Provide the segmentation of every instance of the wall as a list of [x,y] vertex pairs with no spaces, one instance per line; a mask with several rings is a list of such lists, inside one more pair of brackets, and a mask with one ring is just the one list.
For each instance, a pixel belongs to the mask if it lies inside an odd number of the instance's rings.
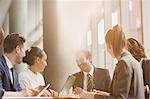
[[150,7],[150,1],[148,0],[143,0],[142,4],[143,2],[143,25],[144,39],[144,45],[146,49],[146,54],[147,52],[148,57],[150,57],[150,46],[149,42],[150,34],[150,15],[149,11]]

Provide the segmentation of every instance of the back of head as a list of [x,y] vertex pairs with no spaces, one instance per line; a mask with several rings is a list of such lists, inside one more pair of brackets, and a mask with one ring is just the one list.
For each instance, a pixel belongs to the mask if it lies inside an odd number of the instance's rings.
[[107,33],[106,34],[105,39],[106,43],[108,46],[108,47],[112,46],[113,52],[113,53],[116,58],[119,57],[124,48],[125,48],[126,42],[125,34],[123,32],[121,26],[117,25],[112,28],[114,29],[109,29]]
[[31,66],[32,64],[33,66],[37,57],[41,58],[44,57],[45,53],[44,51],[37,47],[31,47],[30,49],[26,50],[26,56],[24,57],[23,58],[22,62],[25,63],[26,63]]
[[18,46],[20,46],[24,44],[25,42],[25,38],[19,34],[17,33],[12,33],[8,35],[7,36],[4,40],[4,53],[10,53]]
[[143,58],[146,57],[143,45],[135,39],[134,38],[131,38],[127,39],[127,48],[128,50],[136,60],[140,61],[142,57]]

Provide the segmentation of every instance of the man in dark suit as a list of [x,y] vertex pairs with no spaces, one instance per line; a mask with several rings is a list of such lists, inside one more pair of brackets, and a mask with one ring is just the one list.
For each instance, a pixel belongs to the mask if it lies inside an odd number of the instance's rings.
[[[12,68],[11,70],[7,64],[6,60],[7,60],[5,56],[1,56],[0,58],[1,62],[0,65],[1,75],[5,75],[6,76],[2,76],[3,84],[3,86],[1,86],[0,87],[2,87],[6,90],[4,91],[21,91],[21,88],[18,81],[18,76],[16,72],[12,66]],[[10,70],[12,72],[10,75]],[[11,80],[12,78],[12,82]]]
[[0,56],[0,97],[5,96],[26,96],[34,94],[34,91],[32,90],[27,89],[23,90],[22,90],[18,81],[18,75],[15,69],[14,70],[14,66],[17,64],[20,64],[22,61],[22,59],[25,55],[25,40],[21,35],[14,33],[10,34],[5,38],[3,45],[4,47],[4,54]]
[[97,68],[92,64],[92,56],[90,52],[89,51],[83,50],[84,51],[79,51],[76,56],[76,60],[77,64],[81,71],[74,74],[72,75],[76,77],[76,79],[73,86],[73,89],[78,87],[83,89],[84,90],[89,91],[93,91],[94,89],[99,90],[105,91],[109,91],[109,85],[111,80],[110,78],[109,71],[107,69]]

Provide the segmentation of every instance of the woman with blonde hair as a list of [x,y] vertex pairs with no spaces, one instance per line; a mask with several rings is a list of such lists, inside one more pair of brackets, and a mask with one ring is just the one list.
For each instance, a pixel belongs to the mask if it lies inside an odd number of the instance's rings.
[[141,67],[138,61],[134,59],[132,55],[126,50],[126,40],[125,35],[122,30],[122,28],[118,25],[116,25],[106,33],[105,39],[107,50],[111,55],[112,57],[116,58],[118,62],[117,62],[114,73],[112,81],[110,87],[110,92],[107,94],[103,92],[100,91],[95,93],[86,92],[82,91],[79,95],[84,98],[88,98],[103,99],[144,99],[144,85],[142,81],[143,81],[143,76]]

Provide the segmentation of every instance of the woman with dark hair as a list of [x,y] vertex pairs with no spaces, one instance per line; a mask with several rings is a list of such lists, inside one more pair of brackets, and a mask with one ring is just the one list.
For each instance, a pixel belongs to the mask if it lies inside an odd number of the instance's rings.
[[131,53],[134,58],[140,62],[143,70],[143,77],[145,89],[145,93],[146,99],[148,99],[148,98],[150,91],[150,60],[148,59],[147,58],[145,54],[145,50],[142,44],[135,39],[134,38],[130,38],[128,39],[127,40],[127,48],[130,53]]
[[[27,63],[27,64],[29,68],[23,72],[22,71],[19,75],[19,79],[20,87],[21,85],[22,89],[27,88],[31,88],[33,89],[40,88],[40,86],[44,86],[45,84],[44,78],[42,74],[41,75],[41,71],[42,73],[47,65],[47,61],[46,63],[47,57],[47,56],[45,52],[39,48],[37,47],[32,47],[26,51],[26,55],[23,59],[23,61],[22,59],[23,63]],[[57,97],[58,95],[58,93],[53,90],[49,89],[45,91],[43,95],[44,96]]]
[[32,47],[26,51],[26,55],[23,59],[23,61],[22,59],[23,63],[27,63],[29,67],[26,71],[20,73],[19,76],[19,81],[22,88],[23,89],[27,87],[29,88],[33,88],[33,89],[41,85],[44,86],[45,84],[45,82],[43,77],[41,73],[39,72],[42,72],[45,68],[45,67],[47,64],[46,59],[47,61],[47,56],[45,52],[39,48],[37,47]]

